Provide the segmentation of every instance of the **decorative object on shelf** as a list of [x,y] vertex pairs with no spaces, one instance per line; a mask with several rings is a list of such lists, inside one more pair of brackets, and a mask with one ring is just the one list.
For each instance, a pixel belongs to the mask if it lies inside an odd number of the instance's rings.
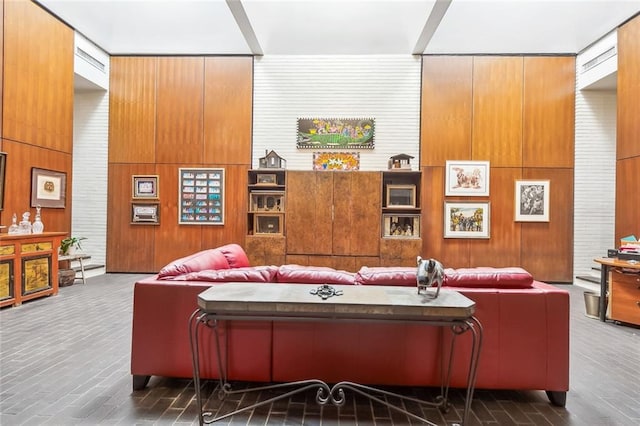
[[257,174],[256,177],[256,185],[261,185],[272,186],[277,185],[277,175],[275,174]]
[[278,155],[274,150],[268,151],[270,152],[265,151],[265,157],[259,158],[259,168],[267,168],[282,169],[286,168],[286,160]]
[[297,118],[297,148],[302,149],[321,149],[325,148],[334,149],[374,149],[375,120],[371,118],[349,119],[351,118]]
[[35,207],[39,205],[46,208],[65,208],[66,192],[66,173],[32,167],[31,195],[31,207]]
[[12,218],[12,223],[9,227],[8,230],[8,234],[13,235],[15,235],[20,234],[19,227],[17,223],[17,214],[15,213],[13,213]]
[[445,196],[452,196],[463,195],[470,196],[488,196],[490,184],[490,165],[489,161],[446,161]]
[[314,295],[318,295],[320,297],[324,300],[328,299],[330,297],[336,296],[340,296],[343,294],[343,290],[337,290],[332,286],[327,284],[323,284],[315,289],[310,289],[310,294]]
[[490,202],[484,202],[472,203],[468,202],[445,202],[444,207],[444,238],[490,238],[489,230],[490,218]]
[[159,225],[160,215],[159,203],[131,203],[131,224],[148,225]]
[[7,154],[3,152],[0,152],[0,211],[3,211],[4,201],[5,176],[6,174],[6,160]]
[[44,225],[41,219],[41,206],[37,204],[36,209],[36,215],[34,221],[32,225],[32,233],[35,234],[40,234],[44,232]]
[[250,194],[250,212],[275,212],[279,213],[284,211],[284,199],[285,195],[284,191],[265,192],[261,191],[252,191]]
[[414,157],[407,154],[397,154],[389,158],[388,165],[388,170],[398,171],[401,170],[411,170],[410,160],[414,158]]
[[205,225],[224,225],[225,177],[225,169],[221,168],[179,168],[179,175],[178,224]]
[[549,190],[550,184],[550,180],[517,180],[515,183],[515,221],[530,222],[549,222],[549,202],[550,194]]
[[133,175],[132,178],[133,187],[132,188],[132,199],[159,199],[159,175]]
[[30,212],[24,212],[22,216],[22,220],[19,222],[18,226],[19,234],[31,234],[32,232],[32,225],[30,221]]
[[62,240],[60,245],[59,254],[63,256],[67,256],[71,254],[75,250],[82,250],[81,241],[87,239],[86,237],[67,237]]
[[386,208],[416,208],[416,186],[411,184],[409,185],[394,185],[390,184],[386,186]]
[[[435,259],[424,259],[420,256],[417,256],[417,271],[416,276],[418,295],[423,293],[435,299],[438,296],[445,277],[443,264]],[[434,287],[436,288],[435,292],[429,292],[428,289]]]
[[326,170],[330,171],[334,170],[345,171],[355,171],[359,170],[360,162],[360,154],[357,152],[317,152],[313,154],[313,170]]
[[420,238],[420,215],[414,214],[383,214],[383,237],[388,238]]
[[283,214],[254,214],[254,228],[253,233],[256,235],[283,235]]

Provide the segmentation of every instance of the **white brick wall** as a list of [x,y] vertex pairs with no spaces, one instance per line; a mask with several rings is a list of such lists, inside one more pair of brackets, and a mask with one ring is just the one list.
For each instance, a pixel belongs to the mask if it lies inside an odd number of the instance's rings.
[[105,265],[106,249],[107,185],[108,175],[108,122],[109,102],[108,91],[95,91],[75,92],[74,97],[74,124],[73,169],[72,235],[86,237],[82,244],[83,251],[92,257],[90,263]]
[[360,170],[386,170],[388,158],[396,154],[403,153],[415,156],[414,170],[417,170],[419,157],[421,58],[408,55],[358,55],[313,56],[271,55],[256,58],[254,62],[254,93],[253,168],[257,167],[259,158],[265,156],[265,150],[274,150],[287,161],[287,169],[312,170],[313,152],[332,150],[296,149],[297,118],[375,118],[375,149],[360,150]]

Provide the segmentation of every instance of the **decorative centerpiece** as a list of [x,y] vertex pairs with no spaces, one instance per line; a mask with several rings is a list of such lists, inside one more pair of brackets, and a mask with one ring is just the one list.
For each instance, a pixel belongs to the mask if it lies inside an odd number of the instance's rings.
[[[423,259],[419,256],[417,256],[417,272],[416,277],[417,281],[418,295],[423,293],[435,299],[438,297],[444,278],[444,267],[440,262],[434,259]],[[435,287],[435,293],[427,290],[432,287]]]

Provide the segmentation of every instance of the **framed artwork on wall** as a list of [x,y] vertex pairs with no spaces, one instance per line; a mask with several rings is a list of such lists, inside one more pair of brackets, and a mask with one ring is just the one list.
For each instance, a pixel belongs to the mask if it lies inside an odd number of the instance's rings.
[[445,202],[444,207],[444,238],[474,238],[485,239],[490,238],[490,202]]
[[550,180],[517,180],[515,183],[515,221],[530,222],[549,222],[549,216]]
[[5,176],[6,174],[6,160],[7,154],[3,152],[0,152],[0,211],[3,211],[4,201]]
[[313,155],[313,170],[323,171],[324,170],[330,171],[334,170],[341,171],[355,171],[359,170],[360,164],[360,156],[359,152],[315,152]]
[[488,196],[490,183],[490,166],[489,161],[446,161],[445,175],[445,196]]
[[159,203],[132,203],[131,214],[131,224],[150,225],[159,225],[160,215]]
[[31,179],[31,207],[35,207],[39,206],[49,208],[65,208],[66,194],[66,173],[49,170],[33,167]]
[[371,118],[297,118],[297,148],[302,149],[374,149],[375,120]]
[[224,200],[225,176],[223,168],[179,168],[179,177],[178,224],[204,225],[224,225]]
[[159,175],[133,175],[132,178],[133,187],[132,188],[132,199],[159,199]]

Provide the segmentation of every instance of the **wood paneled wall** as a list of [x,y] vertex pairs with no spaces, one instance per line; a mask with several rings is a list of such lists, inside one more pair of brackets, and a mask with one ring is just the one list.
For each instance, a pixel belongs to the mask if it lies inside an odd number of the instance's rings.
[[615,223],[616,245],[621,237],[633,234],[640,237],[640,192],[637,187],[640,179],[640,115],[640,60],[640,15],[618,29],[618,68],[617,149],[616,186],[616,218]]
[[[423,173],[422,197],[423,203],[423,241],[422,256],[439,258],[448,267],[493,266],[521,265],[541,281],[572,282],[574,117],[575,113],[575,57],[560,57],[424,56],[423,61],[421,135],[421,165]],[[445,164],[447,160],[489,160],[491,165],[490,197],[447,197],[446,201],[490,201],[490,239],[443,239]],[[529,223],[515,222],[515,181],[522,179],[550,179],[550,223]]]
[[30,206],[31,192],[31,167],[37,167],[67,173],[66,209],[43,208],[42,213],[46,231],[70,232],[71,223],[72,148],[73,138],[73,59],[74,35],[71,29],[29,0],[3,1],[2,40],[3,65],[2,70],[1,149],[7,153],[7,168],[4,209],[0,214],[0,224],[10,225],[12,213],[16,213],[19,219],[23,212],[31,211],[33,219],[36,209]]
[[[203,249],[244,240],[246,232],[247,186],[247,172],[251,164],[251,140],[253,63],[251,57],[113,57],[111,61],[109,170],[107,270],[111,272],[155,272],[170,261]],[[178,170],[182,167],[225,167],[225,201],[226,219],[224,226],[178,225]],[[160,226],[131,225],[132,176],[141,174],[159,175]]]

